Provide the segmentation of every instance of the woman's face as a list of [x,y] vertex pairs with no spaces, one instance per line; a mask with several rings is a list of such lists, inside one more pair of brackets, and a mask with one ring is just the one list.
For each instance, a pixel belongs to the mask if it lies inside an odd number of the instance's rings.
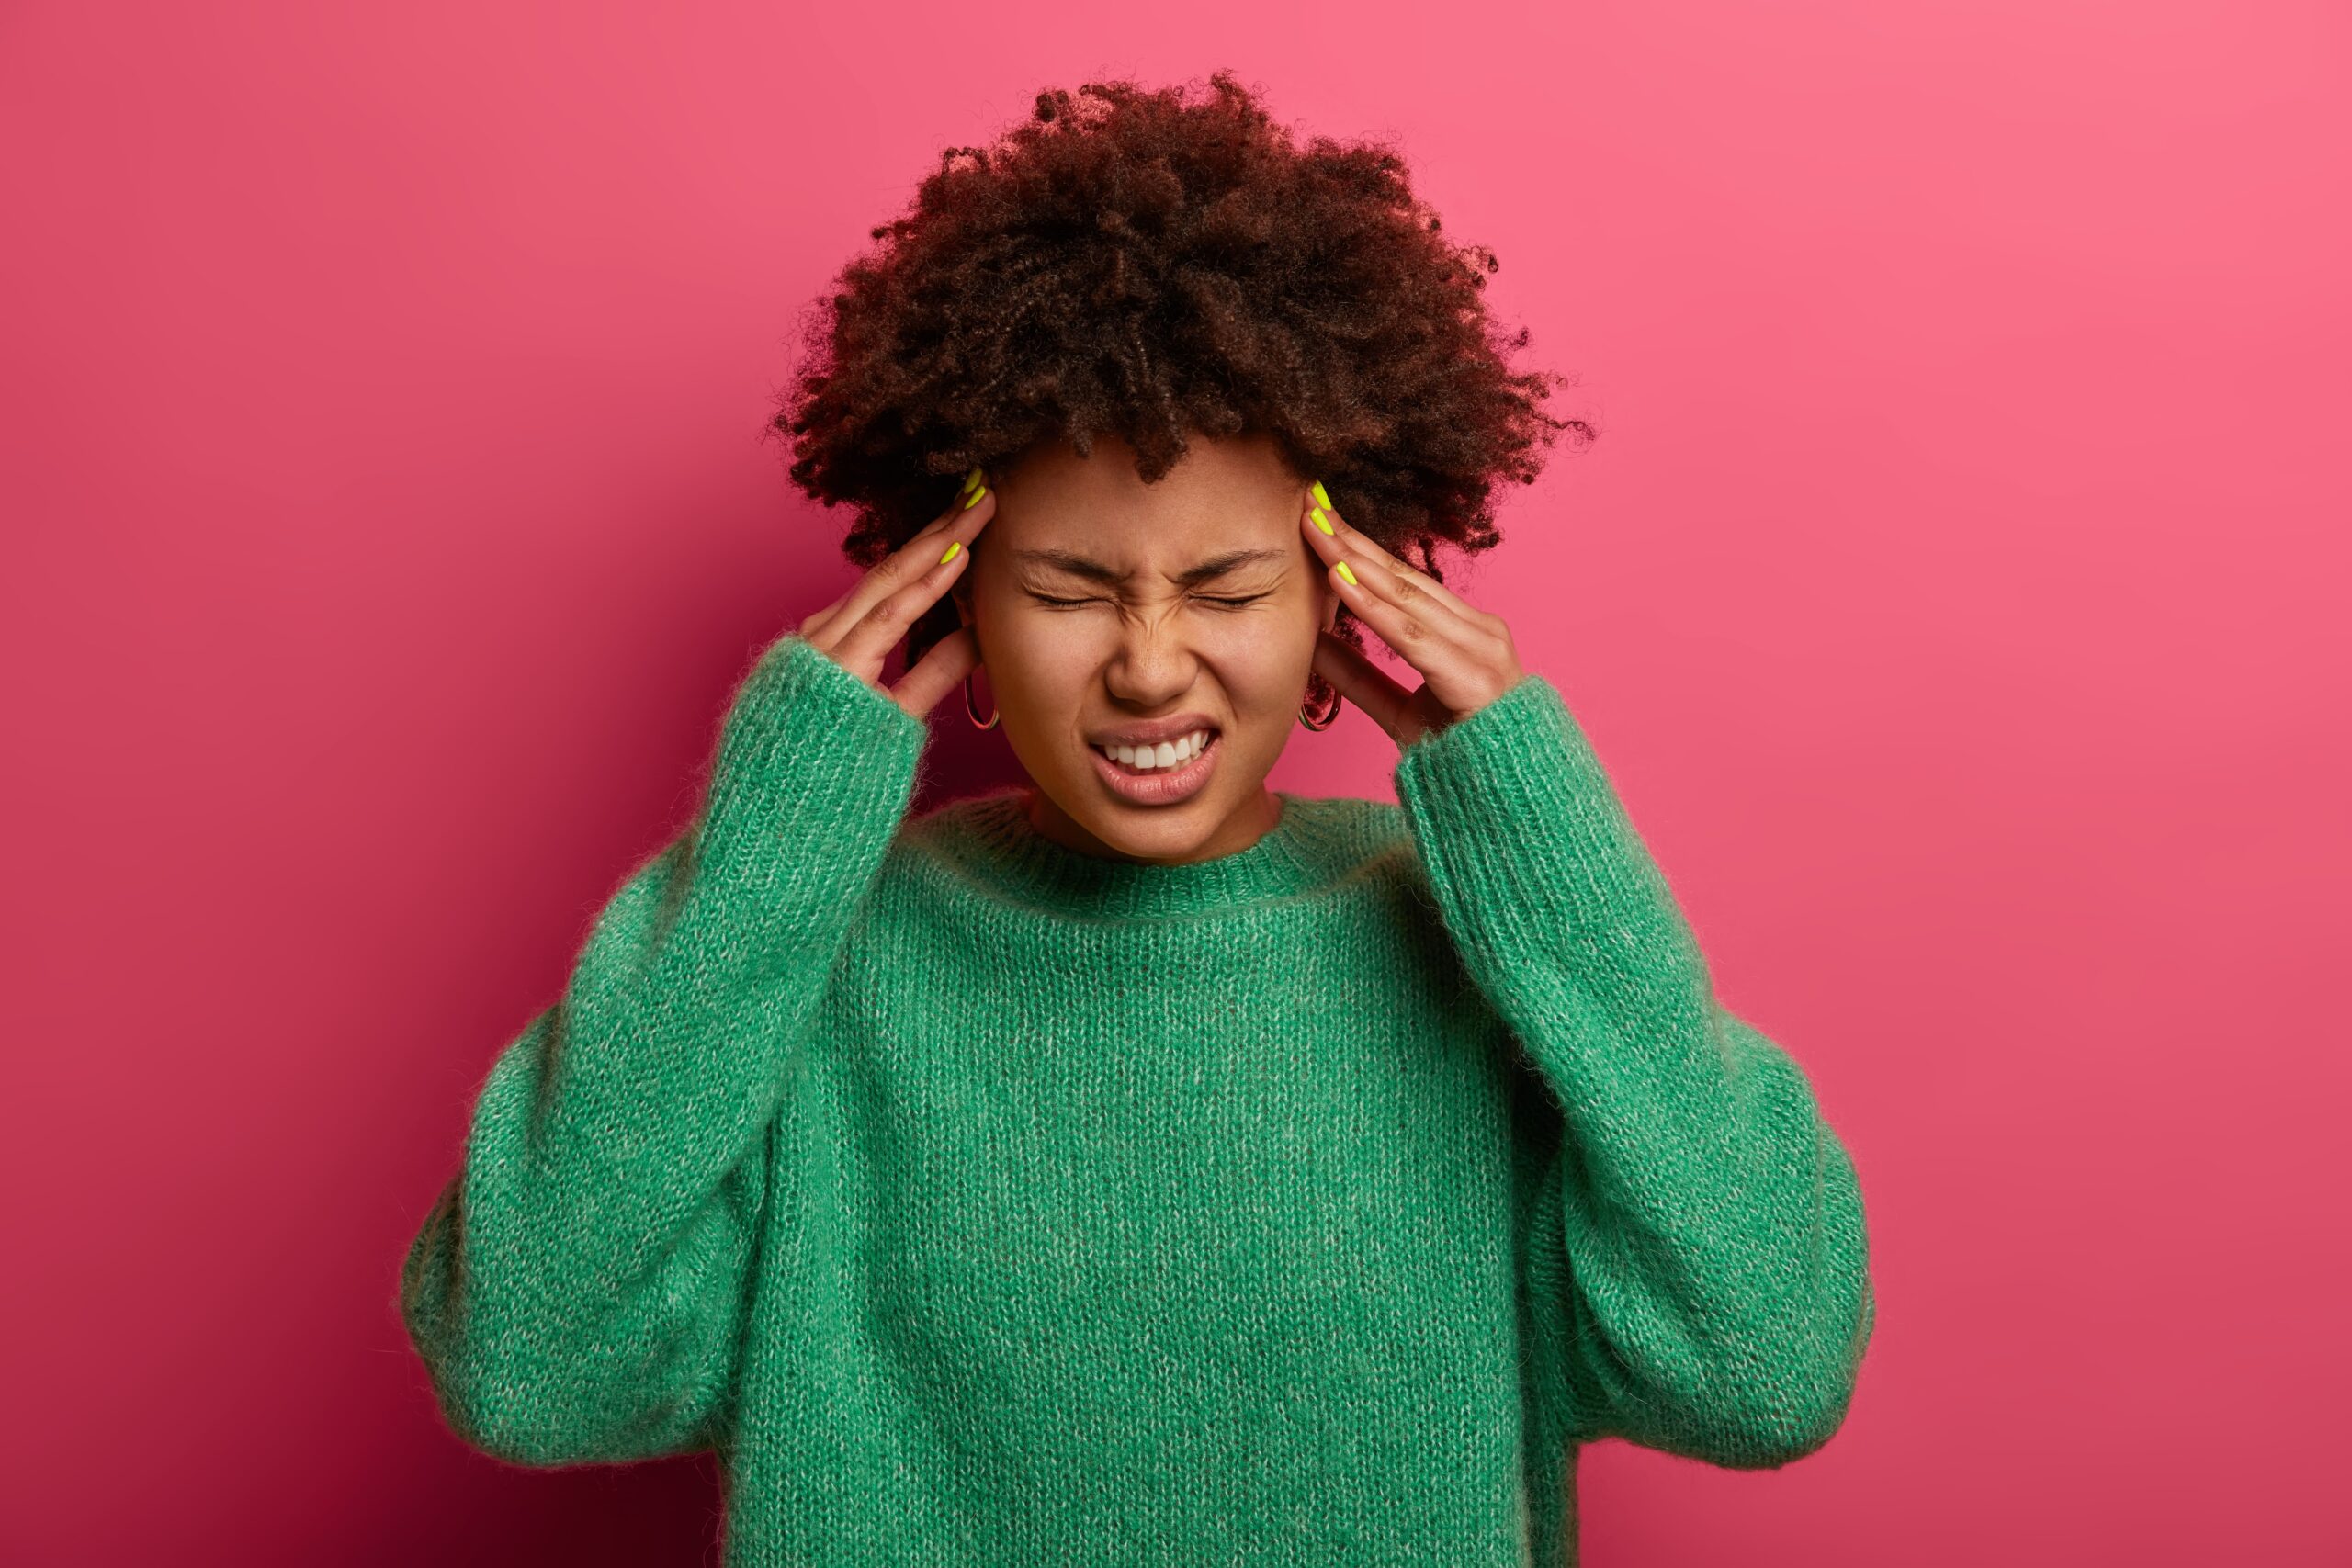
[[[1029,818],[1042,834],[1082,852],[1175,864],[1246,849],[1278,820],[1281,806],[1263,785],[1304,701],[1318,628],[1331,625],[1339,604],[1300,528],[1308,479],[1291,469],[1270,437],[1193,438],[1187,455],[1157,484],[1144,484],[1126,444],[1103,436],[1087,459],[1068,446],[1042,447],[990,476],[998,508],[953,592],[963,619],[973,627],[1005,736],[1035,786]],[[1153,764],[1205,733],[1206,750],[1173,766],[1115,761],[1104,747],[1151,742]]]

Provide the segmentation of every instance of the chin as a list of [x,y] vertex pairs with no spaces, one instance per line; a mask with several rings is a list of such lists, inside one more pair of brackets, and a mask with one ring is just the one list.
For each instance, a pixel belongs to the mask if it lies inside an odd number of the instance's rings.
[[[1153,806],[1121,798],[1093,771],[1072,776],[1066,770],[1057,774],[1050,790],[1033,778],[1033,784],[1059,815],[1112,855],[1137,860],[1175,863],[1200,858],[1215,843],[1238,807],[1231,787],[1204,788],[1181,800]],[[1231,780],[1219,780],[1219,786],[1229,786]]]
[[1163,807],[1139,807],[1111,803],[1091,803],[1085,816],[1072,815],[1074,819],[1105,846],[1118,853],[1142,859],[1163,860],[1189,857],[1210,841],[1230,808],[1205,795],[1174,805]]

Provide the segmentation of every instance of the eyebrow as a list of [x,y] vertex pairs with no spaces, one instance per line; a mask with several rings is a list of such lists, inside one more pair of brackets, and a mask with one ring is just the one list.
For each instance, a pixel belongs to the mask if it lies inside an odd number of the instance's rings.
[[[1115,587],[1125,584],[1134,576],[1077,552],[1048,548],[1015,550],[1013,558],[1020,564],[1040,566]],[[1287,558],[1285,553],[1272,548],[1234,550],[1210,558],[1175,574],[1174,581],[1189,587],[1222,577],[1241,568],[1262,563],[1280,564]]]

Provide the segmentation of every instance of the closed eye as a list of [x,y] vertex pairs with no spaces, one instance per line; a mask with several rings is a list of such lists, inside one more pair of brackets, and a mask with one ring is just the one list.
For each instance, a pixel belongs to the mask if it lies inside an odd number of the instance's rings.
[[[1243,596],[1201,596],[1201,602],[1227,609],[1238,609],[1270,597],[1268,592]],[[1059,598],[1032,592],[1030,596],[1043,605],[1055,608],[1070,608],[1104,601],[1091,598]]]

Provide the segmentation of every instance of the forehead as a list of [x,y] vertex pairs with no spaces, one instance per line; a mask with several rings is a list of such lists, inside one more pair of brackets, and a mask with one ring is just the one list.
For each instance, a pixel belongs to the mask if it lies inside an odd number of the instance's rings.
[[1133,448],[1113,437],[1097,438],[1091,455],[1081,459],[1068,445],[1030,453],[1000,483],[999,513],[988,530],[1001,550],[1070,550],[1123,567],[1182,566],[1219,551],[1295,543],[1303,478],[1293,471],[1274,442],[1266,436],[1195,437],[1187,452],[1159,480],[1148,485],[1136,475]]

